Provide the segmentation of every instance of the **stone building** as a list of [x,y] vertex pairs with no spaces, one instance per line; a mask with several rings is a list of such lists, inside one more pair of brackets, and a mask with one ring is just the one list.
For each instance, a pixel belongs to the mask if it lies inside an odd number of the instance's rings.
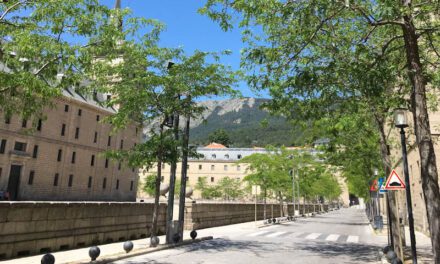
[[[55,99],[53,107],[46,107],[43,111],[45,118],[38,120],[35,125],[29,120],[23,120],[18,116],[7,117],[0,116],[0,191],[9,191],[10,200],[53,200],[64,201],[68,200],[95,201],[105,200],[110,201],[135,201],[137,186],[137,170],[128,167],[123,164],[106,159],[102,154],[105,150],[127,149],[132,148],[140,139],[142,132],[134,124],[116,134],[111,134],[111,125],[101,122],[105,117],[115,113],[114,109],[102,107],[96,97],[92,98],[86,97],[70,89],[63,91],[63,96]],[[102,100],[106,100],[105,95],[98,95]]]
[[[236,163],[241,159],[247,156],[257,153],[267,153],[271,152],[263,148],[228,148],[220,144],[212,143],[206,146],[197,148],[197,153],[202,155],[202,157],[198,159],[188,159],[188,165],[187,178],[188,176],[187,186],[191,187],[194,191],[193,198],[197,199],[201,199],[201,193],[194,188],[200,177],[206,177],[208,185],[215,185],[222,179],[226,177],[242,180],[250,173],[248,170],[248,164],[244,163]],[[162,164],[162,181],[165,183],[169,183],[170,173],[170,164]],[[340,200],[344,202],[348,201],[348,192],[346,184],[337,174],[343,193]],[[157,168],[153,167],[148,171],[145,170],[139,174],[141,185],[142,183],[148,175],[155,175],[157,172]],[[181,163],[177,164],[176,179],[180,179],[182,167]],[[137,197],[141,199],[147,198],[147,195],[140,189]],[[318,152],[314,149],[307,149],[310,153],[315,154]],[[286,148],[289,149],[301,149],[299,148]]]

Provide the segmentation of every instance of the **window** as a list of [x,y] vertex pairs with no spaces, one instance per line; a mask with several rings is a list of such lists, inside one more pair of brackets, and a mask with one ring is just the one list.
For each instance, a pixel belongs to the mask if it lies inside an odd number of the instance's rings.
[[111,146],[111,136],[108,136],[108,144],[106,145]]
[[165,181],[164,180],[164,176],[161,176],[161,182]]
[[90,188],[92,187],[92,176],[89,176],[88,181],[88,186],[87,184],[88,188]]
[[135,172],[135,168],[132,168],[132,172],[134,173]]
[[224,157],[225,159],[229,159],[229,155],[227,153]]
[[57,161],[60,162],[62,158],[62,149],[59,149],[58,152]]
[[118,165],[118,170],[121,170],[121,162],[119,162]]
[[224,171],[227,171],[228,169],[228,165],[224,165]]
[[33,158],[37,158],[38,152],[38,145],[35,145],[33,151],[33,155],[32,156]]
[[26,146],[27,144],[22,142],[16,141],[14,146],[14,150],[18,151],[22,151],[25,152],[26,150]]
[[37,125],[37,130],[40,131],[41,131],[42,127],[42,119],[39,119]]
[[105,163],[105,168],[108,168],[108,164],[109,162],[108,158],[106,158]]
[[200,165],[198,166],[199,170],[202,170],[202,165]]
[[69,105],[65,105],[64,110],[66,112],[70,111],[69,110]]
[[124,141],[122,140],[121,139],[120,145],[120,149],[123,149],[123,145]]
[[62,136],[64,136],[65,135],[66,125],[67,124],[62,124],[61,135]]
[[27,127],[27,121],[28,120],[24,119],[22,121],[22,127],[25,128]]
[[211,165],[211,171],[214,170],[215,170],[215,165]]
[[165,169],[165,163],[162,163],[162,169]]
[[211,182],[214,182],[214,177],[211,177]]
[[74,164],[76,160],[76,152],[74,152],[76,151],[72,152],[72,156],[71,163]]
[[71,174],[70,173],[68,183],[68,187],[72,187],[73,183],[73,175]]
[[94,138],[93,142],[96,143],[97,143],[98,132],[95,131]]
[[133,189],[134,183],[135,182],[131,181],[130,186],[130,191],[134,190]]
[[119,188],[119,179],[117,179],[116,184],[116,190],[120,189]]
[[100,115],[97,115],[96,117],[96,121],[98,121],[99,123],[100,119]]
[[212,159],[216,159],[216,154],[212,154],[211,157]]
[[188,171],[190,167],[190,165],[187,165],[186,168]]
[[78,109],[78,116],[81,116],[82,114],[82,110],[80,109]]
[[241,153],[240,155],[239,153],[237,156],[237,159],[241,159],[242,157]]
[[4,154],[5,152],[6,144],[7,140],[6,139],[2,139],[1,141],[0,148],[0,154]]
[[110,101],[111,99],[111,95],[109,93],[107,96],[107,101]]
[[104,177],[103,182],[102,188],[105,189],[106,189],[106,186],[107,178],[105,178]]
[[92,155],[91,158],[91,166],[94,166],[95,160],[95,155]]
[[75,139],[78,139],[79,137],[79,127],[76,127],[75,134]]
[[237,171],[240,171],[241,170],[241,166],[239,164],[237,167]]
[[5,117],[5,124],[10,124],[11,121],[10,117]]
[[30,171],[28,182],[28,185],[32,185],[34,180],[35,171],[31,170],[33,171]]
[[59,177],[59,173],[56,173],[54,177],[53,187],[54,186],[58,186]]

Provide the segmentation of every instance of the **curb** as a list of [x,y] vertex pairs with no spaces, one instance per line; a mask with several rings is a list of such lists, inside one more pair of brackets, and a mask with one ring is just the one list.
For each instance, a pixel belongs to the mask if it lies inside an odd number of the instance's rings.
[[212,236],[203,237],[198,239],[190,240],[185,240],[177,244],[171,244],[159,245],[154,248],[149,248],[133,250],[131,253],[122,254],[124,255],[119,254],[115,256],[111,256],[104,257],[95,261],[85,260],[73,262],[65,262],[65,264],[75,264],[73,263],[87,264],[91,263],[98,264],[105,264],[121,260],[138,256],[146,254],[160,251],[168,249],[175,248],[183,246],[201,242],[214,239]]

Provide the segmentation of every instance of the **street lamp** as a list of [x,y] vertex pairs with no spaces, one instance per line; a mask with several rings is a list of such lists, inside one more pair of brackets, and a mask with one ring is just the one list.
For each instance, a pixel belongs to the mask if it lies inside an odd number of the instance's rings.
[[394,110],[394,123],[397,128],[400,128],[401,141],[402,149],[402,153],[404,169],[405,182],[406,188],[406,193],[408,214],[408,218],[410,233],[411,247],[413,264],[417,264],[417,259],[416,244],[414,228],[414,222],[412,208],[412,204],[410,186],[408,167],[407,154],[405,134],[404,128],[408,127],[407,117],[406,113],[406,109],[400,108]]

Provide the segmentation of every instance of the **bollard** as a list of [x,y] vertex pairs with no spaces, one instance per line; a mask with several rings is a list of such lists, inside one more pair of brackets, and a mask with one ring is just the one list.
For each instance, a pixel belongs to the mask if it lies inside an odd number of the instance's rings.
[[193,240],[197,237],[197,233],[196,230],[192,230],[190,234],[190,236]]
[[389,261],[393,261],[392,260],[397,258],[397,254],[392,250],[391,249],[386,253],[386,257]]
[[174,243],[178,243],[180,240],[180,235],[177,233],[176,232],[173,236],[173,241]]
[[382,251],[385,255],[386,254],[390,251],[391,247],[388,245],[386,246],[382,249]]
[[49,254],[46,254],[42,257],[41,262],[41,264],[54,264],[55,262],[55,258],[52,254],[48,253]]
[[95,261],[99,256],[100,255],[100,251],[99,247],[95,246],[92,246],[89,250],[89,255],[91,259],[91,261]]
[[158,237],[156,236],[152,236],[150,239],[150,247],[156,247],[158,245],[160,241]]
[[273,218],[272,220],[273,224],[275,224],[277,220],[275,219],[277,218]]
[[123,248],[126,252],[127,253],[128,253],[132,250],[134,245],[133,244],[131,241],[126,241],[125,243],[124,241]]
[[396,257],[397,258],[395,258],[391,260],[391,264],[403,264],[403,263],[400,259]]

